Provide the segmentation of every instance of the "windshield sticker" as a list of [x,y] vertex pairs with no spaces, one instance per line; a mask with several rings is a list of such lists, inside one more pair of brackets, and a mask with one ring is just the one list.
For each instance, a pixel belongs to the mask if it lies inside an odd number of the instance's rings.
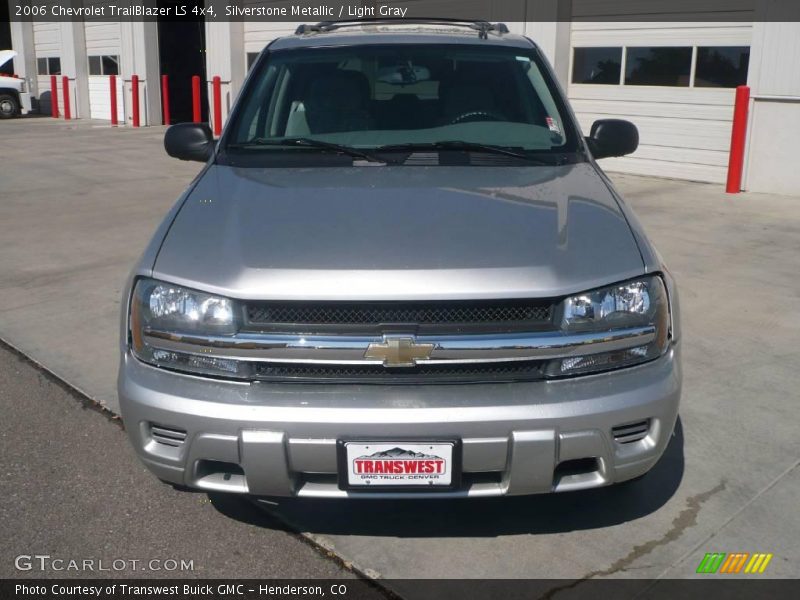
[[560,135],[561,131],[559,126],[553,118],[549,116],[546,117],[546,122],[548,126],[549,130]]

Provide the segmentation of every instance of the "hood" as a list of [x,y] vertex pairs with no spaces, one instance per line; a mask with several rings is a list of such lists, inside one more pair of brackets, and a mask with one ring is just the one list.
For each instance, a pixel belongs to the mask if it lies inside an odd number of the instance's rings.
[[13,50],[0,50],[0,68],[15,57],[19,54]]
[[376,300],[542,297],[570,294],[642,274],[645,270],[635,239],[616,201],[592,165],[583,163],[556,167],[388,167],[261,169],[212,165],[189,195],[169,230],[154,265],[154,277],[232,297],[257,299]]

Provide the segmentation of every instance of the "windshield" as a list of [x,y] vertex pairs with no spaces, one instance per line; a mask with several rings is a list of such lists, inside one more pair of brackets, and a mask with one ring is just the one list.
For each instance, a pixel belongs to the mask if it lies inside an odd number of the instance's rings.
[[260,61],[249,83],[230,134],[226,136],[227,149],[292,150],[303,151],[342,148],[390,152],[417,147],[487,151],[502,149],[518,152],[554,153],[575,152],[576,144],[549,77],[540,67],[536,53],[524,49],[489,46],[395,44],[391,45],[281,50],[270,53],[266,61]]

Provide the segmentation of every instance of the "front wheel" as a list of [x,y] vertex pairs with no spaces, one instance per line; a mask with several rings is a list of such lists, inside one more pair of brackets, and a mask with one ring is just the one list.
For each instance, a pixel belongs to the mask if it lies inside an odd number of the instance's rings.
[[19,103],[16,97],[10,94],[0,94],[0,119],[7,119],[20,115],[20,108]]

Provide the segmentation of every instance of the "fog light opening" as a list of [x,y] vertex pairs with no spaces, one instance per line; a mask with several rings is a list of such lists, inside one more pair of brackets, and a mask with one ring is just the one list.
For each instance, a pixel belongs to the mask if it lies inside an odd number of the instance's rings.
[[203,489],[236,492],[240,492],[244,493],[248,491],[244,471],[241,466],[235,463],[211,460],[200,460],[196,463],[195,472],[195,485]]
[[600,467],[599,460],[595,457],[587,458],[575,459],[564,461],[558,464],[555,470],[555,478],[556,482],[563,477],[582,475],[598,471]]

